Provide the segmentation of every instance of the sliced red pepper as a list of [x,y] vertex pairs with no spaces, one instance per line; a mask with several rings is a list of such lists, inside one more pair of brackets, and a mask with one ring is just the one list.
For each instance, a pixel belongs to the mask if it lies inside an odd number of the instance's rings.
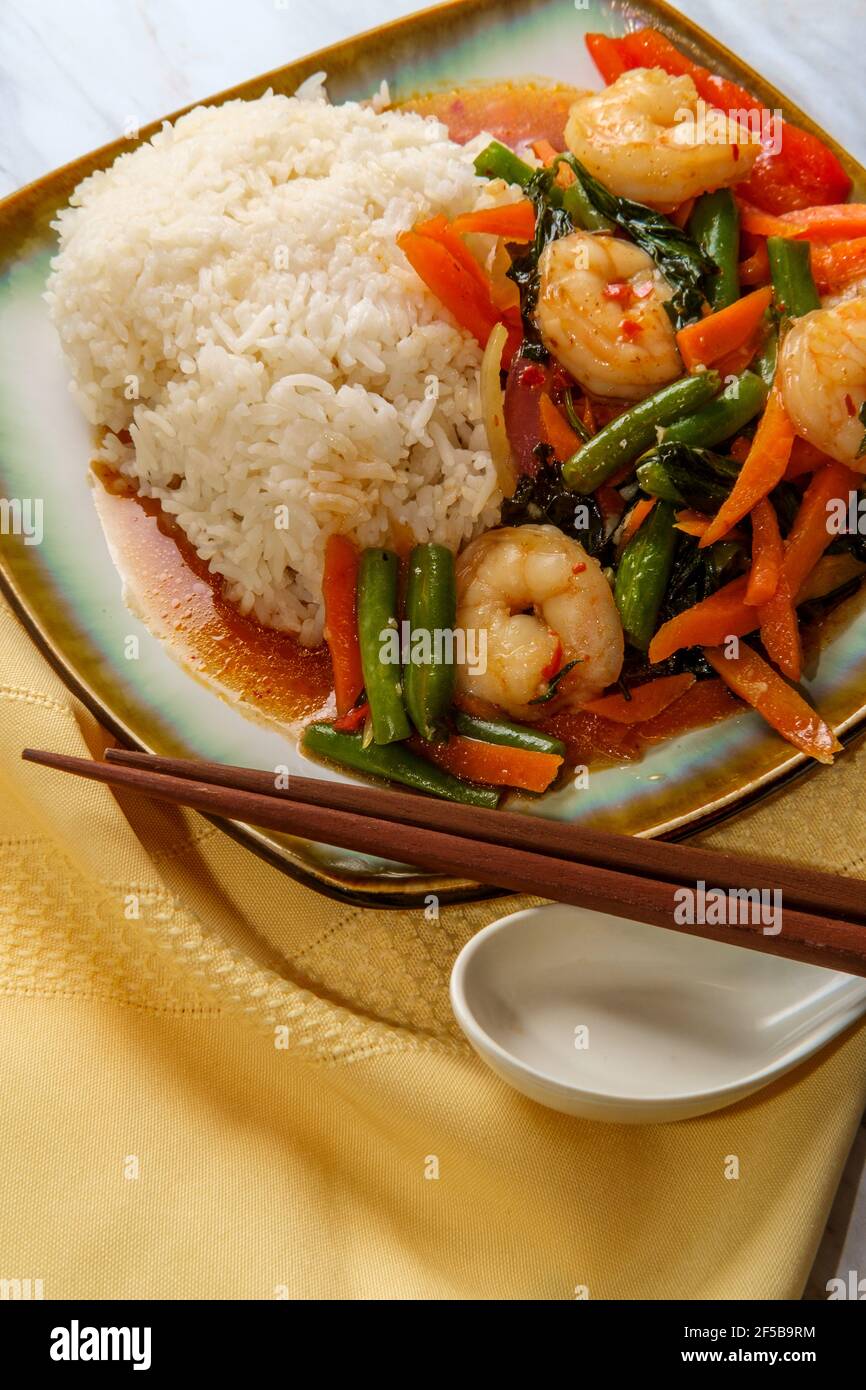
[[332,727],[340,732],[354,732],[363,725],[370,714],[370,705],[365,702],[340,717],[332,721]]
[[708,104],[727,112],[736,111],[763,118],[761,128],[763,148],[748,178],[738,185],[738,190],[755,206],[767,212],[779,214],[824,204],[845,203],[853,184],[836,155],[817,136],[785,121],[772,119],[772,112],[740,85],[717,75],[687,57],[659,31],[646,28],[627,35],[617,43],[619,55],[628,66],[659,67],[675,76],[688,75],[693,79],[699,95]]
[[607,35],[598,33],[586,34],[586,46],[603,80],[609,85],[625,72],[630,65],[624,58],[619,41]]

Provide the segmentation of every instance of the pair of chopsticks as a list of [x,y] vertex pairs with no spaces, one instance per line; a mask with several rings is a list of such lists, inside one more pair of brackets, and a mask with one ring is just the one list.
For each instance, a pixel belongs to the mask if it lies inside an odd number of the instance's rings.
[[[291,775],[286,790],[277,790],[274,776],[267,772],[116,749],[107,750],[106,763],[25,748],[25,760],[219,816],[380,857],[384,855],[437,874],[460,875],[486,885],[526,893],[866,977],[866,888],[858,880],[668,843],[608,833],[504,811],[475,808],[377,786],[346,784]],[[781,930],[774,935],[742,899],[724,922],[683,921],[682,888],[693,890],[696,915],[700,916],[700,885],[709,890],[746,890],[781,894]]]

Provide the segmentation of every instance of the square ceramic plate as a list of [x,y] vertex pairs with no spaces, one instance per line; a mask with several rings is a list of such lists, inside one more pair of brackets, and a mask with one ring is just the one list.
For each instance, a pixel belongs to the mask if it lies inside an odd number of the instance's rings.
[[[322,774],[298,754],[289,728],[259,723],[239,704],[197,678],[130,611],[98,517],[88,472],[93,440],[67,391],[68,375],[41,296],[54,243],[49,222],[83,176],[132,147],[123,139],[28,186],[0,206],[0,496],[44,500],[44,540],[37,547],[12,534],[0,537],[0,576],[5,592],[64,679],[122,743],[163,753]],[[290,94],[310,74],[324,69],[332,101],[369,97],[386,77],[395,101],[480,80],[540,77],[591,88],[600,85],[584,46],[585,32],[617,33],[645,24],[658,25],[700,61],[749,87],[767,104],[811,130],[814,124],[725,49],[663,5],[592,0],[578,8],[572,0],[456,0],[321,52],[210,99],[255,98],[269,88]],[[643,835],[680,835],[732,810],[805,769],[805,761],[750,713],[652,749],[642,762],[593,772],[589,789],[566,788],[524,807],[528,813]],[[290,873],[331,894],[374,905],[419,903],[430,890],[446,901],[480,895],[477,885],[431,878],[395,863],[240,826],[225,828]],[[866,599],[865,595],[844,606],[823,651],[808,693],[839,732],[852,734],[866,717]],[[855,197],[866,198],[866,172],[834,145],[853,179]],[[126,660],[126,638],[139,638],[140,660]]]

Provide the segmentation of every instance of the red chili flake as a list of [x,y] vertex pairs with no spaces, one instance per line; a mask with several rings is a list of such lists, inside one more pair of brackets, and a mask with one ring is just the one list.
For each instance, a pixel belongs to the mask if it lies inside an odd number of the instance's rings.
[[629,319],[624,319],[622,323],[622,336],[627,340],[633,340],[642,333],[643,329],[641,324]]
[[848,412],[849,416],[854,417],[856,414],[856,408],[851,395],[846,393],[844,400],[845,400],[845,405]]
[[603,296],[608,300],[626,303],[630,302],[633,296],[633,288],[629,282],[609,282],[603,290]]
[[521,379],[524,384],[530,386],[540,386],[544,384],[546,380],[546,376],[542,367],[538,364],[530,363],[523,368]]
[[735,162],[739,161],[740,157],[740,149],[739,145],[735,144],[732,147],[732,152],[733,158]]
[[[550,681],[556,673],[560,670],[562,663],[563,650],[561,642],[557,636],[556,641],[556,645],[552,659],[544,669],[541,674],[543,681]],[[556,636],[551,631],[551,636]]]
[[574,575],[579,575],[583,573],[588,569],[585,563],[579,563],[574,566],[572,571]]

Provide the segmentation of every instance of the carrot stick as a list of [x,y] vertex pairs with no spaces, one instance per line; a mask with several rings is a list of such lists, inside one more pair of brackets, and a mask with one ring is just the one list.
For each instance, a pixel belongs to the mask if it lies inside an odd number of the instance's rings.
[[[651,641],[648,651],[650,661],[654,663],[664,660],[682,648],[693,646],[718,646],[731,636],[743,637],[759,627],[760,611],[745,601],[749,577],[743,576],[730,582],[714,594],[663,624]],[[857,486],[858,476],[842,464],[831,462],[815,474],[804,495],[792,528],[785,542],[783,572],[791,594],[796,596],[834,537],[828,527],[828,506],[833,500],[846,498],[851,489]]]
[[819,293],[826,294],[842,287],[852,279],[856,279],[866,274],[866,236],[853,240],[838,242],[832,245],[821,245],[813,246],[811,259],[812,271]]
[[769,657],[790,680],[799,681],[802,669],[802,648],[796,609],[786,574],[781,572],[777,587],[771,598],[759,608],[761,640]]
[[694,646],[718,646],[730,636],[742,636],[758,627],[757,610],[745,604],[746,575],[732,581],[707,598],[669,620],[658,631],[650,642],[648,654],[651,663],[661,662],[682,648]]
[[458,216],[451,225],[453,232],[459,235],[470,233],[487,233],[508,238],[509,240],[527,242],[532,240],[535,234],[535,210],[531,200],[525,199],[518,202],[494,208],[489,208]]
[[688,535],[699,538],[705,533],[710,524],[710,518],[695,511],[685,510],[676,513],[675,528]]
[[753,338],[762,325],[764,316],[772,301],[772,289],[766,287],[754,291],[724,308],[680,330],[675,337],[685,366],[692,373],[698,366],[710,366],[741,348]]
[[755,435],[751,449],[728,497],[722,505],[713,522],[699,543],[701,548],[707,547],[720,539],[764,497],[774,488],[784,475],[794,440],[794,430],[778,391],[774,387]]
[[[762,237],[781,236],[794,237],[803,229],[801,224],[783,220],[783,216],[774,215],[757,208],[741,198],[737,198],[741,232]],[[798,212],[795,216],[800,217]]]
[[327,540],[322,588],[325,608],[325,635],[331,654],[338,717],[346,716],[355,706],[364,684],[359,646],[356,596],[359,556],[356,546],[345,536],[333,534]]
[[531,148],[536,156],[544,165],[548,165],[556,159],[559,153],[548,139],[542,138],[532,142]]
[[625,520],[619,540],[619,545],[622,550],[633,538],[651,512],[657,500],[657,498],[641,498],[634,504]]
[[562,462],[573,455],[581,446],[583,441],[571,427],[554,404],[548,393],[544,390],[539,398],[539,414],[544,441],[553,448],[557,461]]
[[591,33],[586,35],[586,46],[603,80],[609,86],[632,65],[625,59],[618,41],[604,34]]
[[582,708],[621,724],[636,724],[653,719],[682,695],[694,682],[695,678],[691,673],[655,678],[631,690],[629,699],[619,692],[588,703]]
[[443,242],[408,230],[400,234],[396,240],[413,268],[431,291],[452,314],[459,324],[473,334],[481,345],[485,347],[494,324],[501,318],[499,313],[476,279],[456,258]]
[[832,461],[829,456],[819,450],[802,438],[795,438],[785,475],[785,481],[791,481],[806,474],[814,472]]
[[468,780],[496,786],[506,786],[539,793],[545,791],[556,777],[563,760],[557,755],[484,742],[454,734],[447,743],[435,744],[412,738],[408,745],[415,751],[453,775]]
[[457,262],[477,284],[482,292],[489,295],[489,280],[481,266],[442,213],[427,221],[416,224],[412,230],[422,237],[429,237],[446,248]]
[[720,647],[704,649],[705,658],[731,690],[760,713],[768,723],[788,741],[803,752],[823,763],[832,763],[834,754],[842,749],[832,730],[786,681],[750,647],[743,645],[737,657],[727,658]]
[[803,497],[795,520],[786,540],[784,568],[792,594],[797,594],[809,574],[834,538],[828,526],[828,505],[839,498],[845,499],[858,484],[858,476],[841,463],[833,461],[815,473]]
[[759,606],[768,602],[777,591],[782,573],[784,551],[776,513],[770,501],[765,497],[754,508],[752,514],[752,565],[744,601],[750,605]]
[[775,216],[761,211],[738,198],[741,231],[760,236],[779,236],[821,242],[833,242],[866,236],[866,203],[833,204],[805,208]]

